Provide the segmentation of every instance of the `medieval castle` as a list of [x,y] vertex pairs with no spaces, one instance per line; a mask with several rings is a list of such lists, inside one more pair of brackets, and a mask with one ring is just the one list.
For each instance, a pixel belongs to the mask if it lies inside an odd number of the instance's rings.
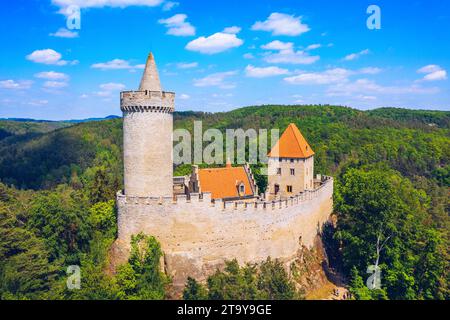
[[289,265],[302,245],[311,247],[316,236],[332,212],[333,178],[314,174],[314,153],[308,143],[294,124],[289,125],[269,154],[268,169],[268,191],[260,196],[249,166],[234,167],[228,162],[224,168],[203,169],[193,166],[192,175],[185,177],[173,177],[172,135],[173,131],[174,93],[162,91],[155,61],[150,53],[138,91],[122,92],[120,96],[123,115],[124,153],[124,190],[117,193],[118,219],[118,250],[126,256],[131,236],[142,232],[156,237],[161,244],[164,254],[164,269],[172,277],[174,287],[182,288],[188,276],[203,280],[225,261],[236,258],[240,263],[264,261],[267,257],[277,258]]

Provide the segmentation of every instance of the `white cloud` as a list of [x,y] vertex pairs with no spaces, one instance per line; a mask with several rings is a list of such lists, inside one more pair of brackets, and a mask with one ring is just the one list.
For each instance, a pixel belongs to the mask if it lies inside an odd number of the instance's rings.
[[277,40],[271,42],[261,46],[262,49],[269,50],[288,50],[293,49],[293,43],[291,42],[284,42]]
[[442,70],[438,71],[425,75],[424,78],[425,81],[433,81],[446,80],[447,78],[447,73],[445,70]]
[[195,35],[195,27],[193,27],[190,23],[186,21],[188,15],[184,14],[177,14],[167,19],[162,19],[158,20],[159,25],[160,24],[164,24],[168,29],[167,34],[177,36],[191,36]]
[[104,83],[106,84],[102,84],[99,86],[102,90],[107,91],[119,91],[124,89],[127,87],[123,84],[119,83]]
[[82,94],[80,97],[80,98],[85,99],[89,97],[87,94]]
[[247,53],[243,55],[243,58],[246,59],[253,59],[255,58],[253,54],[251,53]]
[[343,82],[347,81],[348,78],[351,73],[348,69],[336,68],[334,69],[327,70],[323,72],[317,72],[301,73],[297,75],[289,77],[284,78],[285,81],[291,84],[312,85],[322,85]]
[[160,5],[164,0],[52,0],[52,4],[60,8],[59,13],[67,15],[67,8],[72,5],[75,5],[82,9],[85,8],[94,8],[113,7],[117,7],[124,8],[130,6],[147,6],[152,7]]
[[436,65],[428,65],[423,67],[416,71],[419,73],[423,73],[427,74],[435,72],[442,70],[442,68],[440,66]]
[[267,54],[264,58],[265,61],[271,63],[277,63],[300,64],[311,64],[319,60],[321,56],[313,56],[309,55],[306,51],[295,51],[294,47],[292,42],[284,42],[276,40],[260,47],[263,49],[268,50],[274,50],[279,52]]
[[247,78],[248,77],[258,78],[273,77],[271,76],[285,75],[289,73],[290,72],[286,69],[280,68],[275,66],[263,67],[255,67],[251,65],[248,65],[245,70]]
[[79,36],[78,33],[79,32],[67,30],[66,28],[59,28],[57,32],[53,33],[50,33],[49,35],[54,37],[67,38],[76,38]]
[[212,35],[208,37],[203,36],[189,42],[186,46],[186,50],[194,51],[206,54],[214,54],[222,52],[232,48],[241,46],[243,44],[243,40],[239,39],[234,33],[226,33],[225,31],[230,28],[225,28],[224,32],[219,32]]
[[42,106],[48,104],[49,101],[47,100],[33,100],[29,102],[26,104],[33,106]]
[[349,96],[356,93],[366,95],[375,93],[376,94],[386,94],[390,95],[403,94],[435,94],[439,92],[439,88],[425,88],[417,85],[403,86],[384,86],[376,83],[375,81],[367,79],[359,79],[353,82],[346,82],[338,83],[328,88],[328,95],[333,96]]
[[369,54],[370,52],[370,50],[368,48],[357,53],[353,53],[346,56],[344,58],[345,61],[351,61],[359,58],[360,56]]
[[61,88],[67,87],[68,86],[67,82],[61,81],[46,81],[43,86],[46,88],[56,89]]
[[17,81],[13,80],[2,80],[4,81],[0,81],[0,88],[7,89],[18,89],[16,90],[28,89],[32,86],[33,82],[34,81],[28,80],[21,80]]
[[36,63],[40,63],[50,65],[56,65],[61,66],[69,64],[75,64],[79,62],[75,60],[73,61],[66,61],[61,59],[62,55],[59,53],[52,49],[44,49],[42,50],[37,50],[26,56],[26,60],[32,61]]
[[236,34],[240,32],[241,30],[241,28],[236,26],[231,26],[233,27],[228,27],[223,30],[222,32],[225,33],[232,34]]
[[188,69],[195,68],[199,65],[198,64],[197,62],[188,63],[180,62],[182,63],[177,63],[177,68],[182,69]]
[[131,65],[129,61],[124,60],[120,59],[113,59],[113,60],[106,62],[102,63],[98,63],[91,65],[91,68],[105,70],[114,70],[127,69],[131,70],[140,69],[144,69],[146,65],[142,64],[136,65]]
[[68,80],[69,78],[68,74],[51,71],[47,71],[49,72],[42,72],[35,74],[36,79],[37,78],[51,80]]
[[436,65],[428,65],[423,67],[416,71],[419,73],[425,74],[425,75],[422,80],[425,81],[435,81],[446,80],[447,78],[447,71],[441,68],[440,66]]
[[283,79],[287,82],[292,84],[315,85],[324,85],[338,83],[346,83],[350,81],[349,77],[362,74],[369,75],[374,75],[380,73],[382,69],[374,67],[367,67],[357,70],[352,70],[341,68],[336,68],[330,69],[320,72],[303,72],[301,71],[297,73],[299,74]]
[[178,6],[179,6],[179,2],[178,2],[169,1],[165,2],[162,8],[163,11],[169,11]]
[[263,21],[258,21],[252,26],[252,30],[258,30],[272,32],[272,35],[278,35],[297,36],[309,31],[310,29],[308,25],[301,23],[301,17],[296,17],[293,15],[284,14],[275,12],[270,15],[267,20]]
[[182,100],[186,100],[190,99],[190,96],[186,94],[182,94],[178,97]]
[[211,74],[203,78],[199,79],[194,79],[194,86],[201,87],[217,86],[223,89],[230,89],[235,87],[236,86],[232,83],[227,83],[225,80],[230,77],[237,74],[237,71],[229,71],[227,72],[223,72]]
[[308,46],[307,47],[305,50],[308,51],[316,49],[321,48],[322,45],[320,44],[312,44]]
[[367,68],[363,68],[359,70],[358,69],[358,73],[363,74],[368,74],[373,75],[378,74],[383,71],[382,70],[382,69],[375,67],[365,67]]

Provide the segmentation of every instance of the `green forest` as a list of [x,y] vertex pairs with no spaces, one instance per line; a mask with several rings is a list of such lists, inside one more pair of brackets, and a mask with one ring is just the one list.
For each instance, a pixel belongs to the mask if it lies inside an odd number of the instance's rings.
[[[216,128],[223,132],[227,129],[285,129],[290,122],[296,124],[315,152],[315,172],[335,177],[334,209],[337,220],[336,227],[325,229],[322,239],[329,253],[329,259],[345,276],[353,299],[450,299],[449,254],[450,128],[450,112],[384,108],[368,111],[330,105],[298,106],[265,105],[248,107],[222,113],[178,112],[174,113],[174,128],[184,128],[193,131],[193,121],[203,120],[203,129]],[[171,279],[160,270],[159,260],[162,254],[160,244],[150,235],[134,235],[130,259],[113,274],[108,271],[109,250],[117,233],[115,193],[122,188],[122,119],[76,123],[0,121],[0,299],[163,299],[168,297],[171,289]],[[203,284],[189,278],[183,293],[183,299],[303,299],[304,293],[297,289],[279,262],[269,257],[258,265],[239,266],[235,260],[227,262],[225,269],[215,273]],[[382,276],[380,289],[371,290],[365,285],[368,265],[379,265]],[[68,265],[79,265],[81,269],[81,289],[69,290],[66,285]],[[253,169],[260,189],[264,190],[266,178],[258,173],[262,165],[253,165]],[[175,167],[175,174],[181,175],[189,173],[189,165]]]

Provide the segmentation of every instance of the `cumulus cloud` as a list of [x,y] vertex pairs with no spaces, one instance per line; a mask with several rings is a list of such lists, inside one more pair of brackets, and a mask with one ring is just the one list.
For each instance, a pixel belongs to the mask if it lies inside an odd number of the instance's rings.
[[269,16],[267,20],[263,21],[258,21],[252,26],[252,30],[259,31],[257,30],[272,32],[272,35],[276,35],[297,36],[309,31],[310,29],[307,24],[302,24],[301,17],[297,17],[293,15],[286,14],[274,12]]
[[76,38],[79,36],[77,31],[71,31],[65,28],[60,28],[59,30],[54,33],[50,33],[49,35],[54,37],[67,38]]
[[179,6],[179,2],[178,2],[169,1],[165,2],[162,8],[163,11],[169,11],[178,6]]
[[144,69],[146,65],[142,64],[136,65],[131,65],[129,61],[124,60],[120,59],[113,59],[113,60],[106,62],[100,63],[96,63],[92,65],[91,64],[91,68],[103,70],[103,71],[108,70],[114,70],[127,69],[131,70],[140,69]]
[[243,55],[243,58],[246,59],[253,59],[255,58],[253,54],[251,53],[247,53]]
[[284,42],[276,40],[265,45],[261,46],[262,49],[274,51],[279,51],[275,53],[268,53],[264,58],[264,60],[269,63],[276,63],[299,64],[311,64],[319,60],[321,56],[311,56],[308,52],[300,50],[295,52],[294,47],[292,42]]
[[338,83],[328,88],[328,95],[333,96],[349,96],[353,94],[361,94],[365,95],[372,94],[387,94],[391,95],[402,94],[435,94],[439,92],[439,88],[425,88],[417,85],[403,86],[387,86],[381,85],[372,80],[366,79],[359,79],[353,82],[348,82]]
[[351,73],[348,69],[336,68],[334,69],[327,70],[323,72],[309,72],[301,73],[297,75],[289,77],[284,78],[285,81],[291,84],[314,85],[322,85],[327,84],[338,83],[343,81],[347,81],[348,78]]
[[102,90],[98,91],[92,93],[97,96],[99,96],[97,97],[107,98],[111,97],[114,92],[121,91],[125,89],[126,87],[124,84],[120,83],[115,83],[111,82],[111,83],[100,84],[99,87]]
[[338,83],[346,83],[350,81],[349,77],[357,75],[372,75],[380,73],[382,69],[374,67],[369,67],[356,70],[352,70],[341,68],[336,68],[330,69],[320,72],[299,72],[298,74],[284,79],[287,82],[291,84],[314,85],[324,85]]
[[54,65],[63,66],[69,64],[75,64],[79,62],[75,60],[74,61],[70,61],[62,60],[62,55],[54,50],[52,49],[44,49],[42,50],[37,50],[26,56],[26,60],[32,61],[36,63],[40,63],[50,65]]
[[365,67],[367,68],[363,68],[359,70],[358,69],[358,73],[363,74],[368,74],[373,75],[378,74],[382,72],[382,70],[381,68],[373,67]]
[[46,88],[55,89],[63,88],[68,86],[67,82],[61,81],[46,81],[43,86]]
[[119,91],[124,89],[127,87],[123,84],[119,83],[104,83],[106,84],[101,84],[100,87],[102,90],[109,91]]
[[437,65],[427,65],[417,70],[418,73],[425,74],[425,75],[422,80],[423,81],[435,81],[446,80],[447,78],[447,71]]
[[67,81],[69,78],[70,77],[66,74],[53,71],[50,71],[46,72],[42,72],[35,74],[36,79],[37,78],[51,80],[63,80]]
[[118,7],[122,8],[130,6],[147,6],[152,7],[160,5],[164,0],[88,0],[90,1],[82,0],[52,0],[52,4],[60,8],[59,12],[66,15],[68,14],[67,9],[72,5],[78,6],[80,9],[87,8],[93,8],[114,7]]
[[275,40],[271,42],[261,46],[262,49],[269,50],[289,50],[293,48],[293,43],[291,42],[284,42],[277,40]]
[[183,100],[187,100],[190,99],[190,96],[186,94],[181,94],[180,96],[179,94],[179,99]]
[[42,106],[48,104],[49,101],[47,100],[31,100],[33,101],[29,101],[27,104],[31,106]]
[[245,70],[246,74],[247,77],[260,78],[270,77],[274,76],[285,75],[289,73],[290,72],[286,69],[280,68],[275,66],[263,67],[255,67],[251,65],[248,65]]
[[237,27],[230,27],[226,28],[221,32],[216,33],[208,37],[203,36],[189,42],[186,46],[187,50],[199,52],[205,54],[214,54],[222,52],[232,48],[241,46],[244,41],[236,36],[236,33],[230,33],[230,31],[236,32],[241,29]]
[[193,27],[190,23],[186,21],[188,15],[184,14],[178,14],[166,19],[162,19],[158,20],[158,23],[165,25],[168,29],[166,34],[177,36],[191,36],[195,35],[195,27]]
[[320,48],[321,48],[322,45],[320,44],[312,44],[306,47],[308,48],[304,49],[307,51],[314,50]]
[[198,65],[198,63],[196,62],[187,63],[185,62],[181,62],[176,64],[177,68],[182,69],[187,69],[196,68]]
[[344,57],[345,62],[346,61],[350,61],[355,60],[364,55],[366,55],[370,53],[370,50],[368,49],[366,49],[359,52],[350,54]]
[[0,81],[0,88],[7,89],[18,89],[16,90],[28,89],[32,86],[33,82],[34,81],[28,80],[19,80],[19,81],[8,79],[10,80],[6,80]]
[[194,79],[194,86],[201,87],[208,87],[213,86],[218,87],[224,89],[230,89],[235,87],[235,84],[226,82],[227,79],[232,76],[237,74],[237,71],[230,71],[226,72],[223,72],[211,74],[203,78],[198,79]]
[[236,26],[231,26],[233,27],[228,27],[223,30],[222,32],[225,33],[232,34],[236,34],[240,32],[241,30],[241,28]]

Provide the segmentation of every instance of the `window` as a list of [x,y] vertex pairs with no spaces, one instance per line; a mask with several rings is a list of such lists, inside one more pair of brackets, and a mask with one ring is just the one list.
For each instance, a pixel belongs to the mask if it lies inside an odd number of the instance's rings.
[[294,159],[290,159],[290,162],[293,163],[294,163]]
[[290,171],[290,173],[293,177],[295,174],[295,169],[291,168]]
[[244,184],[240,184],[239,187],[239,192],[242,194],[246,193],[245,192],[245,185]]
[[287,185],[289,186],[287,186],[287,191],[288,193],[292,193],[292,186]]
[[274,190],[275,194],[278,194],[279,192],[280,187],[278,186],[280,185],[276,184],[274,186]]
[[277,175],[281,175],[281,168],[277,168]]

